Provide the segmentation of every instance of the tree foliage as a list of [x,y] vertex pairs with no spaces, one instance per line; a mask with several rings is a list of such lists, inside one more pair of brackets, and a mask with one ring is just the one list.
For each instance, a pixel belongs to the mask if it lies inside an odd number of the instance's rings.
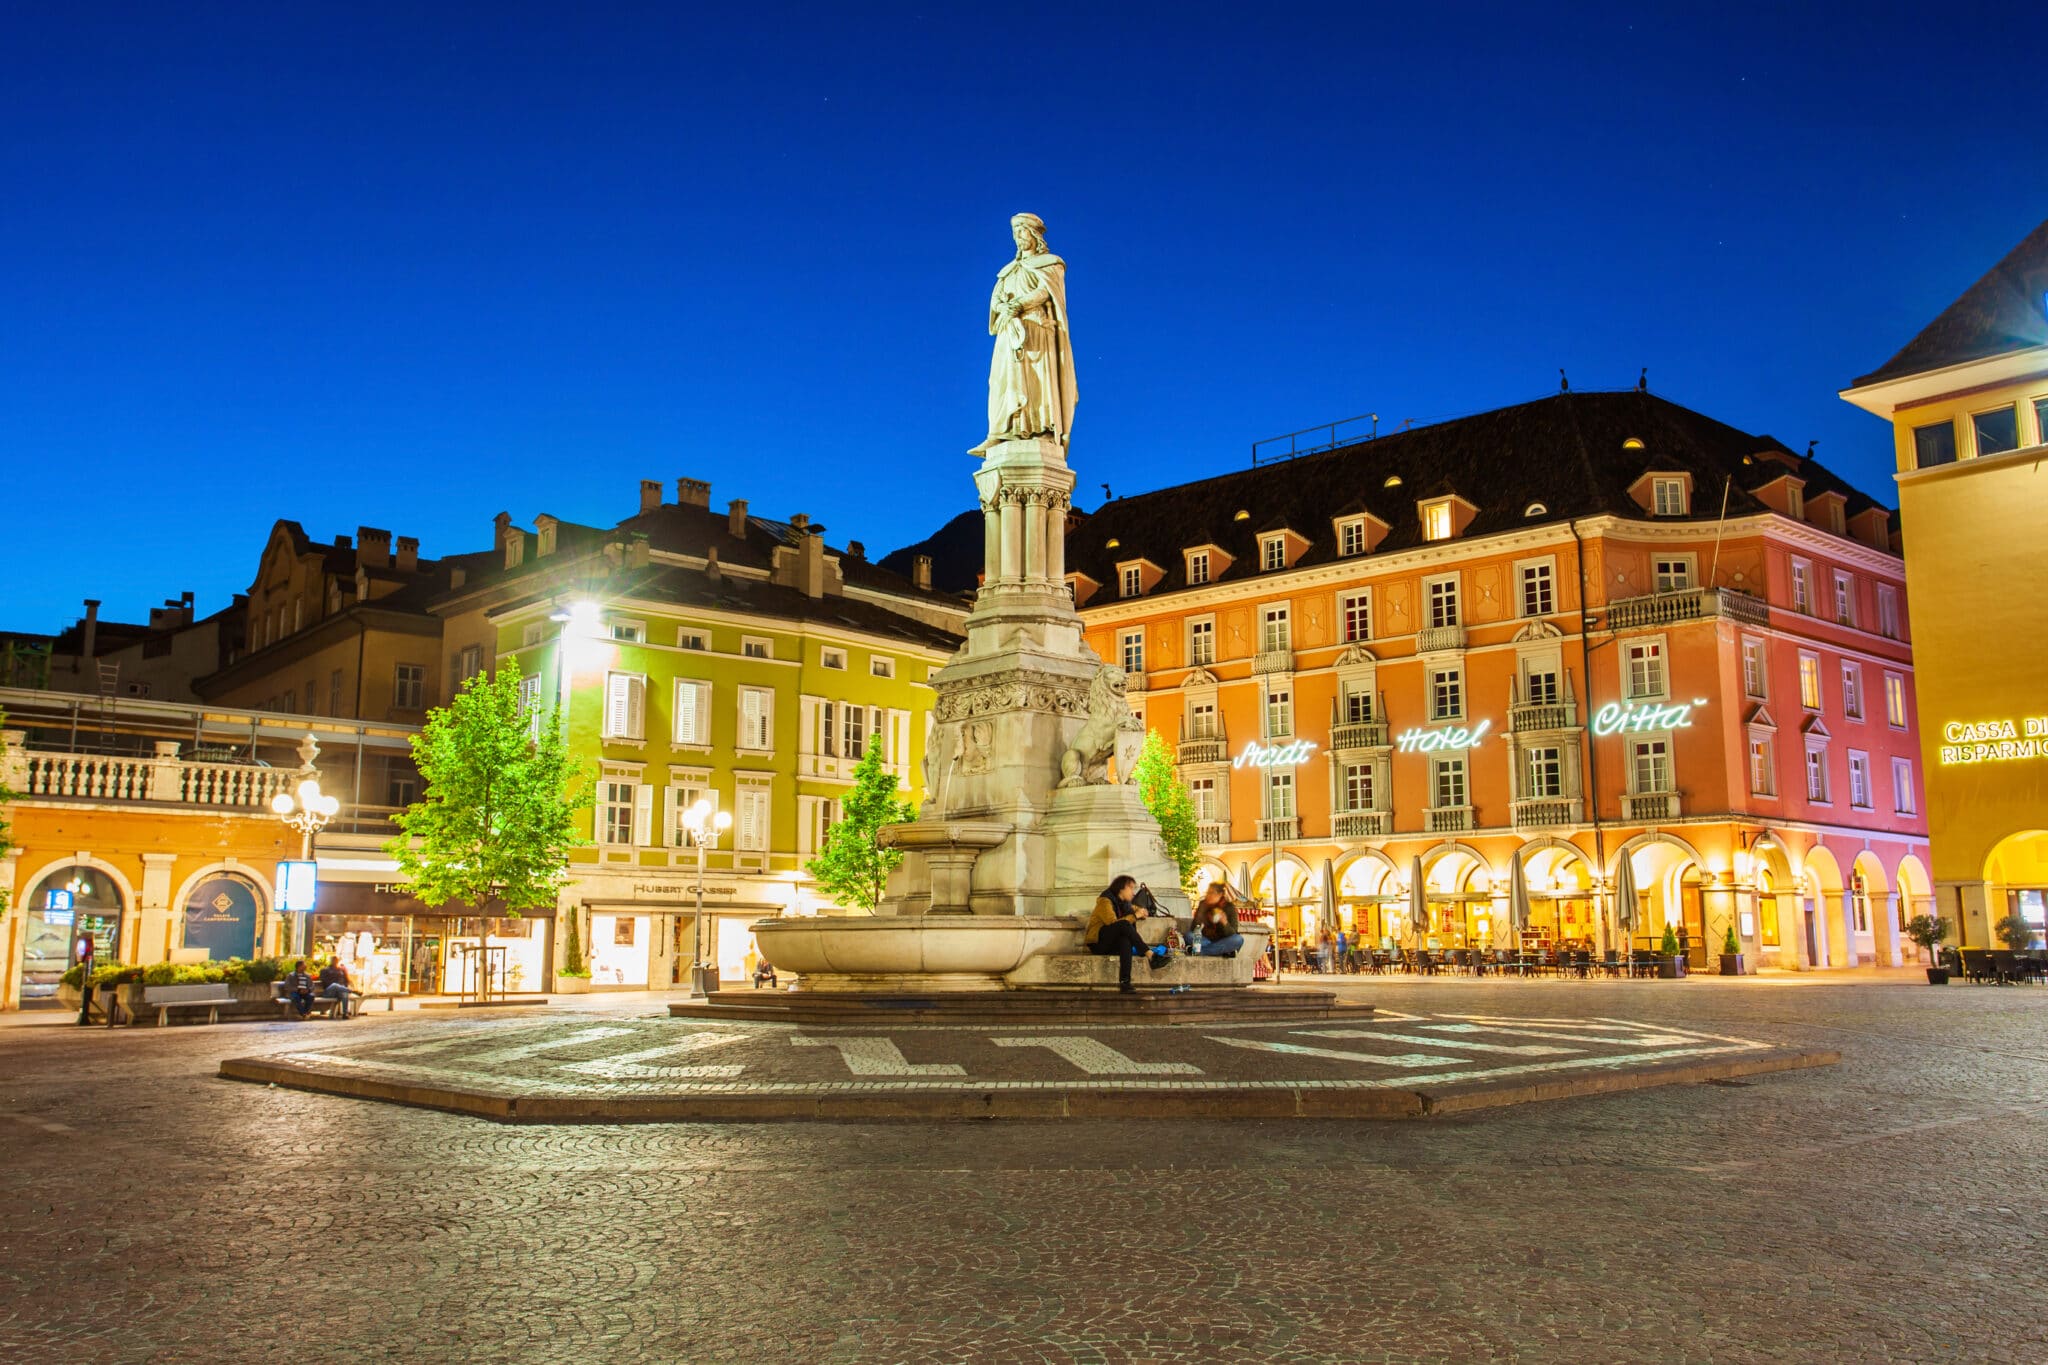
[[1193,898],[1201,859],[1197,813],[1189,790],[1179,779],[1172,756],[1158,730],[1149,731],[1132,774],[1144,804],[1158,822],[1167,853],[1179,871],[1183,891]]
[[411,745],[425,787],[421,800],[393,818],[402,832],[385,845],[420,901],[433,906],[460,900],[484,913],[494,901],[511,914],[553,904],[567,877],[567,851],[586,842],[574,828],[574,815],[592,804],[595,793],[568,758],[559,707],[532,717],[520,704],[518,673],[504,670],[471,678],[448,707],[434,709]]
[[881,846],[877,838],[882,827],[914,819],[916,807],[899,793],[898,777],[884,766],[879,737],[871,736],[864,754],[854,771],[852,788],[841,801],[841,818],[829,828],[819,853],[805,865],[821,892],[843,905],[871,911],[882,899],[889,873],[903,861],[902,851]]

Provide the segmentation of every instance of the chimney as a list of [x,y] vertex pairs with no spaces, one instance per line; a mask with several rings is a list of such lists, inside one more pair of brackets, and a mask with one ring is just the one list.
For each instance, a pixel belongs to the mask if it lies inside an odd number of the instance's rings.
[[677,501],[679,505],[694,506],[709,509],[711,483],[707,481],[688,478],[677,478]]
[[84,599],[85,613],[83,620],[81,659],[91,659],[95,657],[97,639],[98,617],[101,599]]
[[914,557],[912,575],[913,585],[920,589],[931,590],[931,579],[932,559],[931,555],[921,554]]
[[391,536],[387,530],[359,526],[357,536],[359,565],[368,568],[382,568],[388,565],[390,558]]
[[504,547],[510,525],[512,520],[508,512],[502,511],[494,517],[494,532],[493,545],[494,551],[502,551]]
[[718,557],[717,547],[713,545],[707,548],[705,571],[707,578],[715,583],[721,579],[721,572]]
[[352,541],[351,537],[345,534],[337,534],[334,539],[334,544],[335,548],[343,550],[351,549]]
[[396,538],[396,567],[400,572],[409,574],[417,571],[419,542],[417,537],[404,536]]
[[799,511],[791,515],[790,522],[791,527],[799,532],[804,532],[811,522],[807,514]]
[[626,555],[626,565],[637,570],[647,568],[649,564],[649,538],[645,533],[634,532],[627,542]]
[[728,528],[729,535],[736,539],[745,540],[748,515],[748,503],[743,499],[729,501]]
[[845,552],[846,557],[855,562],[865,562],[865,548],[863,542],[856,540],[848,542]]
[[662,506],[664,487],[662,481],[642,479],[640,485],[639,512],[644,513],[650,512]]
[[802,537],[800,544],[799,585],[806,596],[815,599],[824,596],[825,584],[824,543],[822,534],[816,531],[810,531]]

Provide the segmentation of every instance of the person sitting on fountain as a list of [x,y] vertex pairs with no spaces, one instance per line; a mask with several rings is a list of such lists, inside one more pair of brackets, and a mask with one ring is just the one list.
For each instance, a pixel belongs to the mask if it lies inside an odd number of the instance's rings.
[[1137,879],[1125,873],[1115,878],[1098,899],[1084,931],[1084,944],[1096,955],[1116,954],[1118,958],[1120,992],[1133,992],[1132,961],[1137,955],[1146,955],[1153,970],[1165,966],[1168,959],[1164,946],[1152,950],[1144,943],[1136,923],[1148,912],[1133,902],[1139,890]]
[[1193,911],[1189,950],[1192,954],[1231,957],[1243,947],[1244,940],[1239,928],[1234,905],[1226,885],[1219,881],[1210,883],[1201,901]]

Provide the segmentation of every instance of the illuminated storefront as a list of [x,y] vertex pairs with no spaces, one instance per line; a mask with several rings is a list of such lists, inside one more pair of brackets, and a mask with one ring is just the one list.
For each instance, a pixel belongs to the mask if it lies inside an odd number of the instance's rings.
[[358,984],[369,990],[397,994],[463,993],[473,991],[486,961],[502,989],[512,994],[545,992],[553,987],[549,964],[552,959],[555,915],[552,907],[518,916],[483,917],[454,905],[427,907],[401,886],[327,880],[320,886],[317,910],[309,917],[313,955],[339,957]]

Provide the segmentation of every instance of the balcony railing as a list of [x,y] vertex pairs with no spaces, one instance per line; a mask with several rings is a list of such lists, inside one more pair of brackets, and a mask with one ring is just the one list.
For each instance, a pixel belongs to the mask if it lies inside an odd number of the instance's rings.
[[1427,812],[1429,833],[1465,832],[1475,828],[1473,807],[1464,806],[1430,808]]
[[261,765],[178,759],[175,744],[159,744],[153,757],[115,756],[20,750],[10,758],[21,771],[17,789],[25,798],[49,798],[99,802],[144,802],[267,812],[271,798],[291,786],[294,773]]
[[1346,839],[1385,838],[1391,831],[1391,812],[1383,810],[1341,811],[1334,816],[1333,833],[1336,838]]
[[1130,693],[1141,693],[1146,691],[1148,687],[1148,674],[1142,670],[1135,670],[1125,669],[1126,691]]
[[1608,605],[1607,627],[1616,630],[1666,625],[1723,616],[1746,624],[1764,626],[1769,624],[1768,607],[1763,600],[1750,594],[1730,589],[1693,588],[1678,591],[1657,593],[1621,600]]
[[1182,765],[1216,764],[1227,760],[1227,740],[1220,736],[1205,736],[1194,738],[1185,738],[1180,741],[1176,754],[1177,762]]
[[1466,631],[1462,625],[1449,625],[1426,628],[1418,632],[1417,649],[1420,654],[1464,649],[1466,645]]
[[1351,722],[1333,725],[1330,736],[1330,747],[1337,751],[1388,747],[1390,742],[1387,723],[1383,721]]
[[1524,703],[1511,705],[1509,709],[1509,730],[1515,733],[1564,730],[1573,729],[1577,724],[1577,707],[1575,701],[1567,700],[1553,703]]
[[1299,820],[1293,816],[1279,819],[1262,819],[1259,823],[1259,837],[1262,842],[1293,840],[1299,837]]
[[1264,650],[1253,657],[1252,671],[1255,675],[1293,672],[1295,665],[1294,654],[1291,649]]
[[1622,801],[1624,819],[1631,822],[1663,822],[1679,818],[1681,805],[1680,794],[1675,791],[1624,793]]
[[1204,846],[1213,846],[1226,842],[1228,830],[1224,822],[1198,822],[1197,827],[1198,843]]
[[1535,829],[1576,825],[1580,823],[1580,801],[1575,798],[1535,798],[1511,802],[1511,818],[1515,829]]

